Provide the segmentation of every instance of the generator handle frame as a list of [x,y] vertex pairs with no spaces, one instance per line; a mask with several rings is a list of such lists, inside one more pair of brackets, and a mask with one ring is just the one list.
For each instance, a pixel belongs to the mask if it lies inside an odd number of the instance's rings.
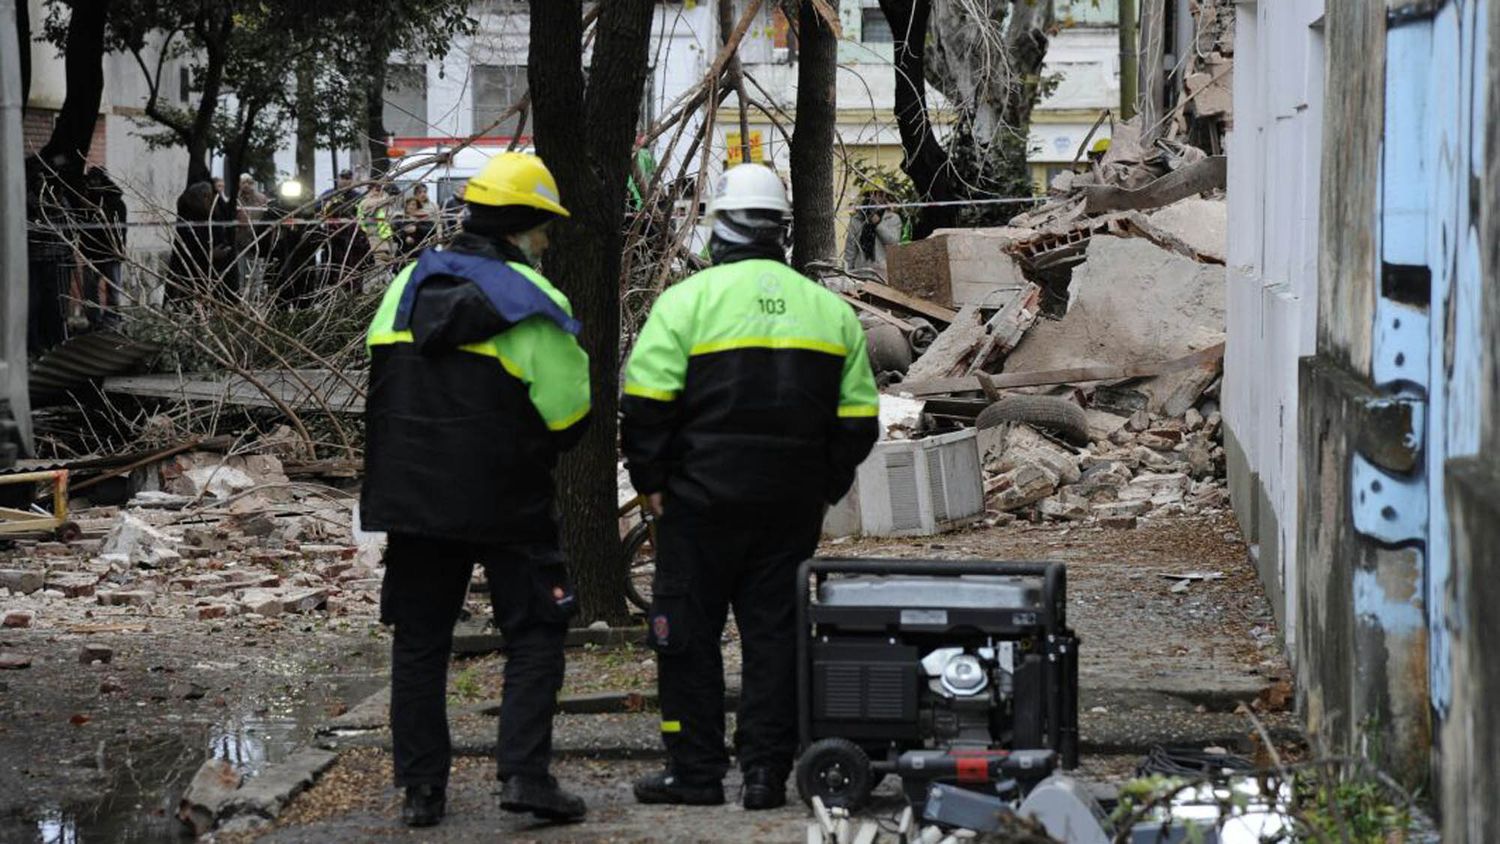
[[[935,559],[808,558],[799,566],[796,608],[797,638],[796,642],[798,726],[799,752],[809,746],[812,733],[811,690],[810,667],[808,661],[808,614],[811,592],[808,588],[808,578],[816,574],[819,584],[829,574],[905,575],[909,574],[949,576],[978,575],[1044,577],[1044,628],[1050,636],[1065,635],[1066,569],[1065,564],[1054,562],[1020,562],[977,560],[962,561]],[[1076,764],[1076,743],[1068,742],[1072,747],[1059,749]],[[1062,713],[1055,712],[1054,724]]]

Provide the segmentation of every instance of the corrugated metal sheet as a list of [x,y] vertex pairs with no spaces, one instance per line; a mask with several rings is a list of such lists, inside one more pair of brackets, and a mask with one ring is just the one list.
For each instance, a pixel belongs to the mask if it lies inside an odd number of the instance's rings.
[[47,352],[31,364],[30,390],[34,406],[65,402],[69,392],[81,389],[108,376],[130,372],[160,351],[157,345],[135,340],[115,332],[103,331],[76,336]]

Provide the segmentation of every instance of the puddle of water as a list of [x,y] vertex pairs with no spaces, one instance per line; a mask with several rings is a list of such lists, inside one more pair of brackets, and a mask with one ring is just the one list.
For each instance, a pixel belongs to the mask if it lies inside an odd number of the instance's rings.
[[47,806],[18,827],[0,819],[0,840],[31,840],[52,844],[91,844],[97,842],[131,844],[192,839],[175,817],[178,800],[193,774],[207,757],[224,759],[247,777],[256,775],[310,741],[316,728],[329,719],[328,707],[336,701],[355,703],[384,685],[384,675],[371,673],[330,677],[284,685],[248,698],[242,707],[209,724],[184,723],[180,732],[172,735],[165,726],[148,740],[124,740],[105,747],[101,757],[109,783],[103,799],[91,806]]

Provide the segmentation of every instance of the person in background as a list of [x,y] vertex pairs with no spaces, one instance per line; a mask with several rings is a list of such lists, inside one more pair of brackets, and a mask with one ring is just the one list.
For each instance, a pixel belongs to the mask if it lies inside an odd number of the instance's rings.
[[439,228],[445,234],[456,229],[463,215],[466,189],[467,182],[459,181],[453,187],[453,194],[443,203],[439,216]]
[[853,212],[846,234],[844,253],[844,263],[846,270],[872,269],[884,276],[886,269],[886,248],[901,243],[902,223],[901,216],[892,209],[880,207],[890,203],[890,195],[879,185],[862,192],[858,201],[860,207]]
[[263,241],[262,228],[258,223],[265,216],[270,199],[258,189],[253,176],[247,173],[240,176],[236,213],[240,225],[237,232],[237,248],[242,260],[258,260],[269,249]]
[[92,167],[86,172],[84,203],[88,210],[82,219],[91,224],[108,224],[106,228],[83,228],[80,232],[80,250],[82,254],[82,297],[89,326],[93,331],[112,327],[119,322],[118,310],[122,299],[121,270],[125,256],[127,211],[122,191],[102,168]]
[[[427,186],[423,183],[419,182],[413,186],[411,195],[406,201],[406,216],[431,217],[437,210],[435,204],[430,200]],[[415,210],[412,210],[415,202]]]
[[396,226],[400,252],[403,258],[414,257],[430,238],[434,229],[434,223],[416,195],[406,199],[402,214]]

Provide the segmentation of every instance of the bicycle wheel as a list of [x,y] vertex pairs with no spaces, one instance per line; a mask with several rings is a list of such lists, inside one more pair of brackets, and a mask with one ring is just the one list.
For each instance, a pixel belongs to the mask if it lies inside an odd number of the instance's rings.
[[651,603],[651,588],[655,570],[655,549],[652,538],[650,521],[642,521],[631,529],[623,541],[623,557],[627,566],[626,596],[629,603],[644,613],[648,611]]

